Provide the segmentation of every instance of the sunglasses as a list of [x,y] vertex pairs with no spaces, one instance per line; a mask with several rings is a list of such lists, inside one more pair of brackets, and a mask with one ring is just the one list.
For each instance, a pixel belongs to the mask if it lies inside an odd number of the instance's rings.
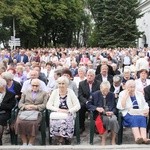
[[40,85],[31,85],[34,87],[38,87]]

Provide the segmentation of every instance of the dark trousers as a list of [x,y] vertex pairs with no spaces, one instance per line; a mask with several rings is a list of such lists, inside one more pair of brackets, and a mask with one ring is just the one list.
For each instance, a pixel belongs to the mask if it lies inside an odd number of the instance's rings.
[[85,120],[85,116],[87,110],[88,111],[86,107],[86,105],[81,105],[81,109],[79,111],[79,116],[80,128],[85,128],[85,122],[84,124]]

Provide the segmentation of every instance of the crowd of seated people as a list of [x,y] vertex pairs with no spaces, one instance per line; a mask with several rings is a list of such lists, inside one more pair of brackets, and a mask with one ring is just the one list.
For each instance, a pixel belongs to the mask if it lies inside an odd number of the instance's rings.
[[[149,49],[143,49],[141,53],[136,49],[128,48],[130,49],[104,49],[94,48],[88,49],[84,48],[78,49],[77,48],[71,49],[64,48],[56,49],[48,49],[24,50],[26,49],[14,50],[11,54],[6,50],[2,50],[0,53],[0,79],[5,90],[2,90],[0,105],[0,116],[3,109],[8,116],[5,119],[4,124],[0,123],[0,139],[2,139],[3,129],[10,117],[11,110],[16,104],[16,98],[18,101],[18,106],[20,110],[15,125],[15,133],[21,135],[22,144],[27,145],[34,145],[37,133],[37,128],[33,129],[34,134],[30,134],[29,142],[26,137],[30,131],[27,131],[20,128],[20,124],[29,125],[23,121],[19,119],[19,115],[22,110],[22,106],[28,99],[22,97],[29,97],[28,92],[32,93],[30,96],[32,104],[36,102],[33,97],[38,94],[41,90],[46,100],[40,101],[39,107],[32,108],[35,110],[41,111],[42,109],[46,109],[57,112],[67,114],[67,119],[54,119],[50,115],[50,123],[49,121],[50,132],[49,136],[53,137],[57,136],[56,138],[57,144],[65,144],[65,141],[70,141],[73,136],[74,128],[75,113],[79,110],[80,135],[86,130],[90,130],[85,128],[86,118],[86,112],[93,111],[96,126],[96,119],[103,111],[106,115],[101,120],[102,124],[101,127],[106,132],[102,133],[98,133],[102,136],[101,143],[103,145],[107,144],[105,138],[108,132],[112,132],[112,140],[111,144],[116,144],[116,135],[119,129],[115,114],[117,109],[123,114],[124,124],[125,125],[126,120],[136,117],[135,122],[141,117],[142,118],[142,124],[132,124],[128,122],[127,126],[132,129],[136,144],[140,144],[144,143],[149,144],[149,140],[146,136],[146,124],[145,120],[149,111],[149,106],[150,96],[147,88],[150,86],[149,75],[148,57]],[[4,107],[3,101],[7,92],[15,98],[15,102],[7,108]],[[65,135],[60,132],[55,133],[54,129],[55,122],[58,126],[55,128],[64,130],[64,128],[60,125],[67,122],[69,126],[65,132]],[[104,102],[104,96],[107,102],[107,95],[111,95],[110,109],[106,111],[104,105],[100,105]],[[131,115],[127,110],[124,114],[126,105],[128,106],[128,102],[130,103],[131,107],[134,111],[130,112],[138,112],[140,115]],[[41,118],[39,114],[39,118],[29,126],[38,126]],[[137,100],[136,107],[131,106],[133,99]],[[32,85],[33,81],[37,81],[38,87]],[[142,117],[141,114],[141,104],[144,111]],[[115,127],[110,125],[110,122],[115,123]],[[135,88],[129,92],[133,84]],[[131,80],[135,81],[131,85]],[[142,98],[138,101],[138,96]],[[67,95],[60,94],[64,92]],[[40,104],[44,107],[41,109]],[[37,92],[33,92],[36,88]],[[137,97],[134,93],[138,93]],[[72,102],[69,100],[74,98]],[[147,131],[150,127],[148,125]],[[5,80],[6,84],[3,82]],[[110,116],[106,114],[111,114]]]

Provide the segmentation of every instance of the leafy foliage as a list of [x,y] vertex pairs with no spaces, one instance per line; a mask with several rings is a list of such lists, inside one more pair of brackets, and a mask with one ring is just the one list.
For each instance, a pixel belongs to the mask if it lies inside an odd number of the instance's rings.
[[93,14],[95,22],[96,22],[95,30],[94,34],[97,33],[95,36],[96,38],[94,39],[98,42],[96,44],[100,46],[101,47],[130,47],[135,46],[135,40],[139,38],[142,33],[138,31],[136,23],[136,19],[141,17],[140,13],[137,9],[138,5],[139,5],[138,0],[95,0],[95,4],[93,0],[89,0],[89,3],[92,9],[91,10]]
[[22,46],[25,47],[31,47],[38,46],[42,47],[51,46],[58,46],[63,44],[65,46],[74,46],[71,44],[78,43],[78,38],[76,38],[78,33],[82,32],[83,28],[83,22],[85,22],[89,25],[90,24],[86,21],[90,21],[88,15],[85,15],[84,10],[85,5],[84,0],[3,0],[0,4],[1,8],[0,13],[0,20],[4,26],[10,28],[11,32],[12,30],[12,20],[15,19],[16,32],[16,36],[21,38]]

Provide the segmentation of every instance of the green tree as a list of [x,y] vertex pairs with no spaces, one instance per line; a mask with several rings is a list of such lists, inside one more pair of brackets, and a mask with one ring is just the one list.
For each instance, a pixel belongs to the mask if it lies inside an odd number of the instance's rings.
[[139,5],[138,0],[97,0],[97,2],[93,5],[95,9],[92,10],[93,14],[95,21],[95,29],[97,32],[96,38],[98,39],[98,43],[97,44],[101,47],[131,47],[135,46],[136,42],[135,44],[136,39],[138,39],[142,33],[138,31],[138,29],[136,23],[136,19],[141,17],[140,12],[136,9]]
[[[88,21],[89,21],[88,15],[84,15],[84,0],[28,0],[4,0],[0,2],[0,6],[2,6],[1,10],[0,11],[0,22],[2,22],[3,26],[4,26],[10,29],[11,33],[11,35],[13,35],[13,31],[12,26],[13,19],[15,19],[16,35],[17,38],[18,36],[21,40],[21,43],[23,47],[36,47],[41,46],[39,47],[56,46],[63,45],[68,47],[73,46],[76,44],[78,45],[78,38],[76,38],[78,33],[81,33],[83,29],[89,30],[88,29],[87,25],[89,25]],[[83,36],[85,39],[89,36],[87,34]],[[87,39],[85,42],[86,43]]]

